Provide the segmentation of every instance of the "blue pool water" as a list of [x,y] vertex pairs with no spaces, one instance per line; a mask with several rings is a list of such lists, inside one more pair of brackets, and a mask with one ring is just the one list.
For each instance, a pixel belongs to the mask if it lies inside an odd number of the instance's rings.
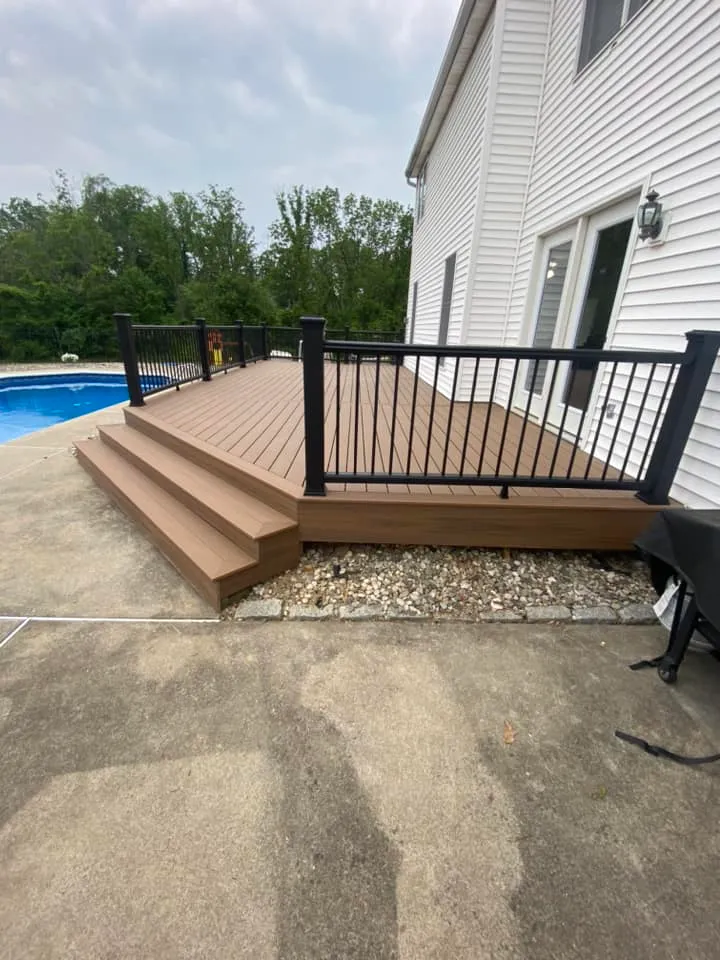
[[18,376],[0,377],[0,443],[73,418],[128,400],[128,393],[124,374],[92,374],[74,373],[30,376]]

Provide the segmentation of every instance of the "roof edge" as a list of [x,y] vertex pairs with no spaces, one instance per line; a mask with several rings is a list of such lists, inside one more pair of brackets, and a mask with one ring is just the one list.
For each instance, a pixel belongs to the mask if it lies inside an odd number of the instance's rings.
[[444,56],[420,125],[420,129],[405,171],[406,178],[418,177],[453,101],[455,94],[488,20],[495,0],[463,0]]

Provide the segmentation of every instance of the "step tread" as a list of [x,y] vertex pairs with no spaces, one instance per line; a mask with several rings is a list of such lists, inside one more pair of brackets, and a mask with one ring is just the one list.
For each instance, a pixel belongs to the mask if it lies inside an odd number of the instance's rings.
[[100,427],[100,437],[106,436],[112,441],[165,475],[195,499],[222,516],[224,520],[238,529],[254,540],[261,540],[279,533],[297,528],[297,522],[288,517],[232,484],[136,429],[127,425],[120,424]]
[[188,509],[171,495],[99,438],[75,443],[80,454],[88,460],[131,502],[137,511],[148,518],[176,548],[210,580],[218,582],[238,572],[258,565],[257,560]]

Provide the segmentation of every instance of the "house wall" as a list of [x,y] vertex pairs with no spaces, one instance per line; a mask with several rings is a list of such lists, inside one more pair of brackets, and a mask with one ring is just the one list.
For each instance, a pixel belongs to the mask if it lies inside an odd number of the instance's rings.
[[[425,212],[421,222],[415,224],[407,317],[411,316],[413,283],[419,282],[413,341],[425,344],[437,344],[446,258],[455,252],[457,257],[448,333],[448,343],[459,343],[467,288],[479,174],[487,120],[488,89],[492,55],[494,18],[491,14],[458,88],[455,98],[428,158]],[[451,390],[454,366],[446,363],[439,376],[439,387],[445,392]],[[421,366],[421,375],[432,381],[435,364],[425,360]]]
[[[495,48],[496,59],[492,109],[486,127],[486,143],[480,178],[475,229],[471,254],[471,281],[468,287],[461,343],[499,345],[504,343],[507,315],[513,288],[516,261],[537,127],[552,10],[552,0],[499,0],[496,10],[498,21]],[[489,362],[482,365],[475,395],[479,399],[488,399],[494,365]],[[468,360],[461,382],[462,399],[470,399],[474,366]]]
[[[548,59],[533,161],[503,338],[505,344],[530,343],[532,298],[530,277],[540,237],[593,211],[653,185],[672,219],[666,243],[651,247],[631,236],[632,253],[607,347],[683,350],[687,329],[720,329],[720,3],[710,0],[652,0],[617,36],[614,43],[576,76],[576,66],[584,5],[582,0],[555,0],[553,11]],[[683,502],[696,507],[720,505],[720,367],[718,363],[702,409],[694,428],[672,494]],[[485,323],[482,299],[473,308],[468,334],[498,337],[496,321]],[[645,384],[639,379],[627,408],[628,422],[638,405]],[[620,428],[615,466],[624,460],[629,430]],[[605,423],[596,451],[602,456],[616,425]],[[640,430],[649,433],[650,415]],[[615,384],[621,391],[626,384],[621,378]],[[488,184],[488,194],[499,186]]]

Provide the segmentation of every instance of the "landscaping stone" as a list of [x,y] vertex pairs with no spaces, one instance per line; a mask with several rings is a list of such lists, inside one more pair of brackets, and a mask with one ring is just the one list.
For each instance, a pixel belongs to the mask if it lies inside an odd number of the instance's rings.
[[386,610],[386,618],[389,620],[409,620],[428,619],[425,615],[414,609],[405,607],[392,605]]
[[571,611],[568,607],[560,605],[549,605],[545,606],[531,606],[526,609],[526,617],[529,622],[549,622],[568,621],[572,619],[572,615]]
[[292,604],[287,608],[286,617],[292,620],[299,620],[314,621],[331,619],[335,614],[335,609],[332,607],[320,607],[313,605]]
[[339,616],[342,619],[353,621],[371,620],[383,618],[384,614],[383,606],[378,605],[345,605],[340,607]]
[[282,601],[274,599],[264,600],[249,599],[241,602],[234,611],[234,619],[241,620],[276,620],[282,618],[283,606]]
[[573,609],[572,616],[573,621],[579,623],[617,623],[618,617],[614,610],[608,606],[598,605],[596,606],[578,606]]
[[[281,600],[287,607],[320,607],[343,617],[347,608],[372,607],[373,613],[362,618],[449,620],[461,622],[484,622],[487,614],[509,613],[506,623],[525,618],[526,610],[543,610],[532,618],[537,622],[568,621],[574,608],[606,607],[616,611],[624,607],[655,602],[646,565],[633,553],[596,554],[565,551],[527,551],[511,549],[472,549],[447,547],[325,544],[308,546],[298,566],[277,577],[254,587],[250,595],[253,600]],[[544,613],[545,608],[563,608],[562,615],[553,611]]]
[[649,604],[629,604],[618,609],[618,617],[621,623],[628,624],[646,624],[655,623],[657,618],[652,606]]
[[506,610],[495,610],[497,611],[479,612],[477,619],[480,622],[498,622],[513,623],[522,622],[524,618],[523,614],[518,611]]

